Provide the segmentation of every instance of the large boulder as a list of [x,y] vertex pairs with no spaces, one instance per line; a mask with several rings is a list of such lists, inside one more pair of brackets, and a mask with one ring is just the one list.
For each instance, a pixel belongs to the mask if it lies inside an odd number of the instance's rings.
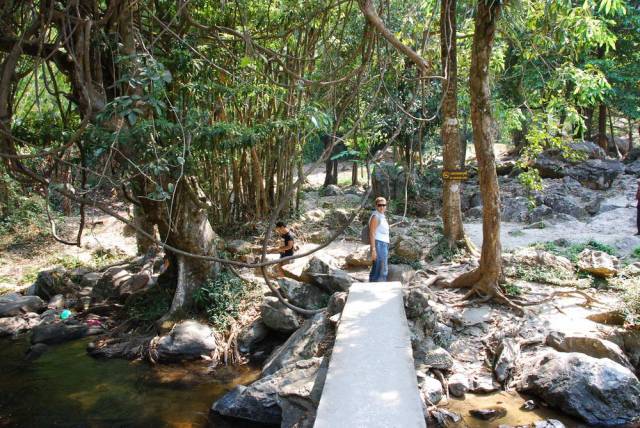
[[405,285],[408,285],[415,278],[416,272],[411,266],[404,264],[388,264],[388,270],[387,281],[398,281]]
[[625,170],[626,174],[634,175],[640,177],[640,160],[635,160],[635,161],[627,165],[626,164]]
[[154,357],[161,362],[175,362],[185,360],[194,360],[199,359],[203,356],[210,356],[215,350],[217,345],[213,330],[208,326],[193,320],[189,320],[180,323],[174,326],[170,333],[159,338],[155,344],[154,349],[155,353]]
[[444,392],[442,385],[439,380],[429,376],[425,376],[421,381],[420,386],[419,384],[421,397],[427,406],[433,406],[438,404],[442,400]]
[[290,333],[299,328],[299,322],[297,316],[292,310],[284,305],[277,297],[271,296],[266,296],[261,307],[261,317],[264,324],[271,329],[283,333]]
[[39,296],[23,296],[15,293],[11,293],[0,297],[0,317],[18,316],[28,312],[37,312],[43,309],[45,305],[44,301]]
[[354,252],[348,254],[345,259],[347,266],[354,267],[368,267],[372,265],[370,250],[368,246],[362,246]]
[[274,373],[283,367],[295,361],[314,357],[320,348],[323,339],[329,330],[330,326],[324,313],[318,313],[304,323],[295,333],[290,336],[284,344],[274,350],[265,363],[262,370],[263,375],[269,375]]
[[517,360],[520,355],[520,344],[515,340],[511,338],[504,338],[496,350],[496,356],[493,367],[496,380],[502,383],[506,382],[512,376],[515,369]]
[[238,345],[240,352],[247,353],[251,352],[255,347],[267,337],[269,332],[265,324],[259,318],[243,329],[238,336]]
[[620,161],[613,160],[590,159],[586,161],[566,168],[566,175],[572,177],[581,183],[582,185],[591,189],[600,190],[609,189],[614,181],[619,175],[624,174],[624,166]]
[[550,253],[543,250],[530,247],[523,247],[525,248],[520,248],[511,253],[507,253],[503,255],[503,263],[505,267],[514,269],[520,266],[539,267],[551,269],[569,274],[573,274],[574,272],[573,264],[567,258]]
[[528,198],[520,196],[514,197],[503,197],[501,201],[501,218],[503,221],[512,222],[525,223],[529,221],[530,217],[530,203]]
[[517,385],[518,391],[532,394],[541,398],[551,405],[566,413],[577,417],[594,426],[617,426],[631,423],[640,419],[640,383],[634,374],[628,369],[606,358],[598,359],[579,353],[562,353],[555,351],[550,351],[520,361],[520,379]]
[[[264,377],[247,386],[238,386],[218,400],[211,406],[211,412],[217,414],[255,424],[293,426],[292,419],[299,415],[297,409],[289,407],[296,398],[302,399],[313,408],[317,408],[326,375],[326,371],[321,370],[323,358],[314,358],[305,360],[294,362],[272,374]],[[295,415],[289,415],[287,411],[294,411]]]
[[52,269],[39,272],[35,282],[32,284],[26,292],[26,295],[37,296],[43,299],[48,300],[52,297],[58,294],[64,294],[68,292],[70,288],[73,288],[73,285],[67,276],[65,269],[59,267]]
[[567,334],[553,330],[546,338],[546,344],[561,352],[575,352],[585,354],[595,358],[608,358],[617,363],[633,371],[634,369],[626,356],[619,346],[612,342],[601,338]]
[[241,255],[250,253],[252,251],[253,245],[247,241],[241,240],[232,240],[226,243],[226,249],[231,253],[237,255]]
[[38,314],[31,312],[23,315],[11,317],[6,317],[0,318],[0,337],[7,336],[12,336],[31,329],[39,324],[41,320]]
[[332,316],[339,313],[342,313],[347,300],[348,294],[347,292],[339,292],[332,294],[329,300],[327,307],[327,312],[329,316]]
[[578,267],[582,270],[590,273],[595,276],[606,278],[616,275],[618,271],[619,262],[617,258],[604,252],[590,249],[584,249],[578,256]]
[[405,235],[403,236],[399,236],[395,241],[395,245],[393,249],[393,253],[397,256],[407,261],[416,261],[420,260],[423,256],[423,252],[424,248],[417,240],[411,237]]
[[281,290],[291,303],[297,306],[307,309],[318,309],[326,306],[330,295],[314,285],[302,283],[298,281],[288,278],[282,278],[277,281]]
[[302,281],[308,283],[313,283],[329,293],[349,290],[350,285],[356,281],[343,271],[334,267],[336,261],[331,258],[326,256],[314,256],[303,269],[301,276]]
[[49,324],[40,324],[32,329],[32,333],[31,342],[34,344],[39,343],[43,343],[48,345],[61,343],[82,338],[88,334],[89,330],[87,325],[74,322],[54,322]]
[[344,192],[336,185],[330,184],[323,188],[322,188],[320,192],[321,196],[340,196],[344,194]]

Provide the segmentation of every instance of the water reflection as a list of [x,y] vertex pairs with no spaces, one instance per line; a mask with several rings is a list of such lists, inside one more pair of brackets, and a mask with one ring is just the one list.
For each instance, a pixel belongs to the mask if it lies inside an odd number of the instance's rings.
[[259,376],[259,370],[247,366],[211,368],[205,364],[195,363],[187,365],[151,366],[145,363],[119,360],[97,360],[87,356],[85,350],[88,340],[81,340],[53,347],[40,358],[31,362],[25,360],[24,355],[30,344],[25,340],[1,340],[0,348],[0,426],[35,427],[203,427],[207,425],[208,410],[213,401],[238,384],[248,384]]

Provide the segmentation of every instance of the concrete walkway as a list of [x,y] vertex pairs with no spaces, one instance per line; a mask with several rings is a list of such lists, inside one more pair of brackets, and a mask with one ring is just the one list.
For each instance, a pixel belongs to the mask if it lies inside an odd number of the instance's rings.
[[356,283],[351,286],[346,305],[343,311],[314,427],[319,428],[383,428],[395,427],[410,428],[426,426],[419,394],[408,327],[406,319],[400,282]]

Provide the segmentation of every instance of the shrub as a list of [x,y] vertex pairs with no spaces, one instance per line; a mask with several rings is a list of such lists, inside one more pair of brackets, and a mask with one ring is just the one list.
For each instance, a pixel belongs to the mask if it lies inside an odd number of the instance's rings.
[[227,271],[223,271],[214,279],[210,279],[194,293],[194,299],[199,309],[205,311],[210,322],[218,329],[224,329],[229,326],[231,319],[239,316],[239,307],[248,290],[242,280]]
[[174,288],[157,285],[144,292],[133,294],[127,301],[125,305],[125,311],[131,320],[141,322],[153,322],[159,319],[169,311],[175,290]]

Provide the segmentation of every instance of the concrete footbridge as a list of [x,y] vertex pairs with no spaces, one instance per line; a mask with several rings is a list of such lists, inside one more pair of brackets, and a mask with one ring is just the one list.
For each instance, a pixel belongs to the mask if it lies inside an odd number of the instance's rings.
[[340,321],[328,371],[316,417],[314,428],[389,428],[395,427],[410,428],[426,426],[416,378],[409,331],[403,303],[402,287],[400,282],[385,282],[381,283],[356,283],[352,285]]

